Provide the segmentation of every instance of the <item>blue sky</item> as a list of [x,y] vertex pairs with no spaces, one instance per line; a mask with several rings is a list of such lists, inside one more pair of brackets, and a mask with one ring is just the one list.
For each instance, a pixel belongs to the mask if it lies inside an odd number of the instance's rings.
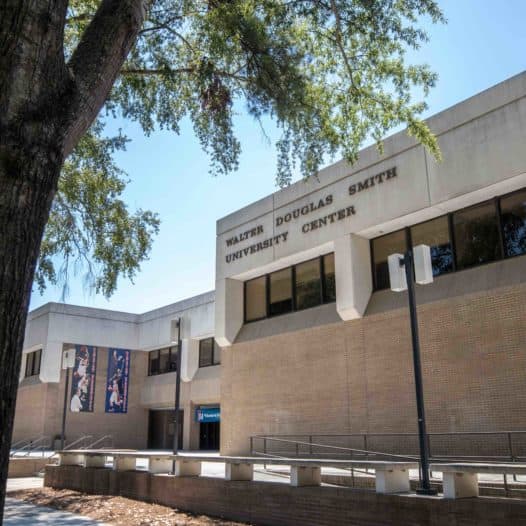
[[[243,151],[238,172],[214,179],[208,172],[208,160],[194,137],[190,126],[184,123],[179,136],[169,132],[157,132],[145,138],[138,126],[125,120],[116,123],[132,140],[127,151],[118,155],[117,162],[129,175],[131,182],[126,192],[126,200],[132,208],[150,209],[159,213],[162,221],[160,234],[156,238],[149,260],[144,263],[133,284],[126,280],[120,280],[117,292],[108,300],[83,288],[82,274],[70,280],[67,303],[132,312],[142,312],[213,289],[215,277],[215,228],[217,219],[276,190],[275,181],[276,158],[274,149],[253,120],[240,113],[236,121],[236,130],[242,141]],[[526,69],[526,32],[524,28],[526,17],[526,1],[522,0],[439,0],[449,24],[429,27],[430,42],[413,55],[413,62],[427,62],[439,75],[439,83],[427,99],[429,109],[424,116],[432,115]],[[62,288],[49,287],[43,296],[35,289],[31,302],[32,309],[50,301],[61,301]],[[277,138],[270,122],[266,130],[272,140]]]

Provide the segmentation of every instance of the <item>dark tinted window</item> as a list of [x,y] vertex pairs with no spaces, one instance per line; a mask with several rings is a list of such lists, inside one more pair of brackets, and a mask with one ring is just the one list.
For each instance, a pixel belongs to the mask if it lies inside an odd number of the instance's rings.
[[514,256],[526,253],[526,189],[501,199],[501,219],[503,232],[504,250],[506,256]]
[[266,309],[266,275],[258,278],[245,282],[245,316],[247,321],[257,320],[266,317],[267,314]]
[[29,377],[39,375],[40,371],[41,357],[42,350],[38,350],[27,354],[26,359],[25,377]]
[[331,302],[336,301],[336,294],[335,271],[335,262],[334,253],[333,253],[323,256],[324,282],[324,302]]
[[296,265],[295,269],[296,291],[296,308],[299,310],[322,304],[321,288],[320,258],[312,260]]
[[244,308],[246,322],[259,320],[270,316],[288,313],[294,310],[300,310],[335,301],[336,297],[334,252],[251,280],[245,282]]
[[220,364],[220,347],[216,343],[214,338],[206,338],[199,341],[199,367],[205,367]]
[[170,350],[171,349],[167,348],[165,349],[161,349],[159,352],[159,366],[160,372],[165,372],[169,371],[170,359]]
[[431,252],[433,271],[433,275],[436,276],[453,271],[453,252],[449,233],[448,216],[443,216],[436,219],[422,223],[411,228],[411,237],[413,246],[424,244],[429,246]]
[[372,243],[374,261],[373,262],[373,269],[375,280],[375,289],[385,289],[390,287],[390,283],[387,259],[389,255],[396,253],[404,253],[406,249],[406,235],[404,230],[400,230],[384,236],[374,239]]
[[500,243],[499,236],[495,203],[489,202],[454,213],[453,218],[455,237],[457,267],[459,270],[483,263],[492,261],[501,257]]
[[286,313],[292,311],[293,304],[292,299],[292,268],[290,267],[270,274],[270,294],[269,315],[271,316]]
[[176,371],[177,367],[177,346],[155,350],[150,352],[149,353],[149,365],[148,374],[153,375],[166,373]]
[[149,375],[152,375],[159,374],[159,350],[154,350],[156,351],[151,351],[149,354]]

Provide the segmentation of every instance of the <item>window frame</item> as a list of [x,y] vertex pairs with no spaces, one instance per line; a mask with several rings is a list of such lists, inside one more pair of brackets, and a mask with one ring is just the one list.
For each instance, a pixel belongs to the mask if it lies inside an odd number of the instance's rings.
[[[175,365],[172,369],[172,356],[177,354],[178,346],[169,346],[167,347],[161,347],[157,349],[152,350],[148,352],[148,376],[156,376],[161,374],[165,374],[172,373],[177,371],[177,367]],[[168,361],[167,359],[168,366],[166,370],[161,370],[160,364],[161,366],[160,355],[161,351],[168,349]],[[151,364],[152,362],[152,356],[156,353],[157,357],[158,365],[158,372],[152,372]]]
[[[324,285],[325,277],[323,273],[323,257],[316,257],[308,260],[303,261],[293,266],[292,277],[293,275],[293,311],[301,311],[318,306],[323,305],[325,296],[324,291]],[[315,305],[300,308],[298,307],[297,284],[297,267],[304,264],[309,263],[317,260],[318,264],[319,279],[320,287],[320,292],[319,296],[320,303]]]
[[[324,258],[335,253],[333,252],[327,252],[315,257],[268,273],[259,275],[244,281],[243,296],[243,320],[244,324],[257,322],[265,319],[269,319],[322,306],[326,304],[335,303],[336,299],[326,300],[326,280]],[[315,260],[319,260],[321,285],[320,286],[320,303],[316,305],[299,309],[297,308],[296,271],[296,266],[306,262]],[[276,272],[287,270],[291,268],[292,290],[292,310],[284,313],[270,314],[270,275]],[[265,288],[266,306],[265,304],[266,316],[255,319],[247,320],[247,283],[253,280],[262,278],[265,277]]]
[[[411,228],[442,217],[446,217],[447,221],[452,253],[452,271],[434,277],[434,279],[442,278],[442,276],[464,271],[505,260],[517,257],[526,256],[526,253],[510,255],[506,253],[504,229],[502,218],[502,213],[501,204],[502,200],[522,192],[526,192],[526,186],[508,193],[496,196],[462,208],[440,215],[425,220],[400,229],[395,230],[370,239],[370,263],[373,286],[373,292],[390,289],[386,288],[379,289],[377,285],[377,279],[374,262],[374,245],[373,241],[380,238],[402,230],[406,230],[406,251],[411,235]],[[492,203],[495,211],[498,240],[498,248],[499,254],[497,258],[459,269],[457,260],[458,256],[457,245],[458,241],[455,234],[454,215],[474,208]]]
[[504,224],[503,225],[501,214],[501,200],[506,198],[511,197],[516,194],[522,193],[526,193],[526,187],[522,188],[503,195],[499,197],[498,204],[498,211],[499,233],[502,240],[502,247],[503,259],[511,259],[522,256],[526,255],[526,253],[509,255],[507,253],[505,245]]
[[[265,319],[269,317],[269,304],[270,296],[269,285],[270,287],[269,278],[269,273],[264,275],[259,276],[250,279],[243,282],[243,315],[244,323],[248,323],[258,321]],[[252,319],[247,322],[247,304],[246,300],[247,290],[247,284],[252,281],[263,277],[265,278],[265,315],[262,317]]]
[[[26,353],[26,358],[24,374],[24,378],[30,378],[35,376],[39,376],[41,368],[42,354],[42,349],[38,349],[28,353]],[[38,371],[35,366],[36,361],[35,359],[38,354]]]
[[[221,364],[221,361],[216,361],[216,348],[220,348],[219,347],[216,342],[214,336],[206,338],[199,339],[199,358],[198,365],[199,363],[199,368],[203,368],[217,366]],[[211,359],[212,357],[211,363],[203,363],[202,356],[202,346],[204,341],[212,340],[212,348]]]

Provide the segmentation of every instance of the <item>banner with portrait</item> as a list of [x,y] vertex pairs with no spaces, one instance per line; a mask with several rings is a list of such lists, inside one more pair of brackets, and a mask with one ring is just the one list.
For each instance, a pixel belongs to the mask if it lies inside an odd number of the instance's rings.
[[130,364],[130,351],[121,349],[109,348],[108,353],[108,364],[106,386],[105,413],[127,413],[128,403],[129,374]]
[[95,380],[96,376],[97,354],[97,348],[92,346],[80,345],[75,345],[75,363],[72,372],[72,379],[69,404],[71,412],[93,412],[94,408]]

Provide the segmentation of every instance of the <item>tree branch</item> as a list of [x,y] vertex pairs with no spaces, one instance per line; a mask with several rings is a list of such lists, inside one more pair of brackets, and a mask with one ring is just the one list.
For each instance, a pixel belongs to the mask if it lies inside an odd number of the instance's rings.
[[103,0],[81,39],[68,64],[73,83],[75,95],[66,113],[67,117],[64,156],[68,155],[99,113],[130,50],[144,21],[146,12],[151,0]]
[[[182,73],[196,73],[199,69],[192,67],[187,67],[185,68],[178,68],[174,69],[168,68],[159,69],[139,68],[125,68],[120,71],[120,75],[128,76],[139,75],[137,76],[176,75]],[[214,74],[218,76],[225,77],[240,81],[246,81],[247,77],[220,70],[214,70]]]

